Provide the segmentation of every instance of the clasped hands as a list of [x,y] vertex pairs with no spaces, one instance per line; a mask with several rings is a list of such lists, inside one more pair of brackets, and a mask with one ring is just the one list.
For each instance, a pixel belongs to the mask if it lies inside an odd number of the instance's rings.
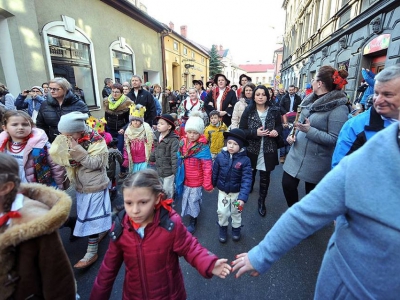
[[237,255],[235,260],[231,262],[232,267],[227,263],[227,259],[218,259],[216,262],[212,271],[213,274],[221,278],[225,278],[232,272],[238,271],[237,272],[234,278],[238,278],[246,272],[250,272],[250,276],[258,276],[259,274],[254,268],[251,264],[248,258],[248,253],[242,253]]
[[276,137],[278,136],[278,132],[274,129],[271,131],[267,129],[263,130],[263,127],[259,127],[257,130],[257,136],[261,136],[261,137],[265,136],[270,137]]

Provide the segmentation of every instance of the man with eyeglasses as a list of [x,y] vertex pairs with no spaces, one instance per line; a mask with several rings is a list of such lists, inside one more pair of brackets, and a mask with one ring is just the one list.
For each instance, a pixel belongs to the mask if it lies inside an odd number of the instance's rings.
[[[32,118],[34,122],[36,122],[36,118],[39,111],[41,105],[45,100],[43,97],[43,90],[44,89],[39,86],[34,86],[29,90],[25,90],[20,93],[17,98],[15,102],[15,105],[18,110],[26,110],[28,113]],[[30,97],[27,96],[29,95]]]
[[[348,120],[343,126],[339,134],[335,149],[332,158],[332,167],[334,167],[346,156],[354,152],[360,148],[379,131],[398,121],[400,105],[400,65],[394,65],[383,70],[375,76],[375,82],[373,98],[373,106],[364,112]],[[385,146],[384,140],[382,146]]]

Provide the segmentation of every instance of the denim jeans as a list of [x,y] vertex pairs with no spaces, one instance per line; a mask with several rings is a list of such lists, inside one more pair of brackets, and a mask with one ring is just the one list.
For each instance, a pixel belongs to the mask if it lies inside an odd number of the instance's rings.
[[288,144],[286,140],[291,131],[291,129],[289,128],[283,128],[282,134],[285,146],[279,149],[280,155],[280,157],[283,157],[287,155],[290,149],[291,145]]

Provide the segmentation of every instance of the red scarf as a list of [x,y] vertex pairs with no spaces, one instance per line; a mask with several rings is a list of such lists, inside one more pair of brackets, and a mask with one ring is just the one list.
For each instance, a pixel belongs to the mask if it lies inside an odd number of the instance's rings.
[[14,218],[20,218],[21,216],[21,214],[17,211],[11,211],[7,213],[0,217],[0,227],[1,227],[9,221],[9,219]]
[[220,108],[216,107],[217,103],[217,101],[219,94],[219,87],[217,87],[214,89],[213,90],[213,97],[212,97],[214,102],[214,106],[215,110],[222,111],[222,106],[223,102],[225,99],[227,95],[230,90],[230,87],[228,86],[226,86],[221,99],[220,104]]

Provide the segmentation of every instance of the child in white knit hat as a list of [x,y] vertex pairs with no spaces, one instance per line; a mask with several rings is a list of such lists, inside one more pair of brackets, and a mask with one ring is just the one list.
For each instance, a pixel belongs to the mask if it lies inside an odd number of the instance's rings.
[[129,125],[125,131],[124,136],[124,148],[123,155],[124,161],[122,166],[128,168],[128,173],[133,173],[147,168],[150,157],[154,137],[152,129],[148,123],[144,122],[144,116],[146,109],[145,107],[139,104],[138,105],[132,104],[130,107]]
[[212,176],[212,162],[210,150],[206,139],[203,134],[204,130],[204,123],[201,112],[196,111],[191,113],[185,125],[186,136],[182,138],[179,144],[178,159],[178,168],[176,176],[176,186],[178,199],[182,195],[182,216],[190,215],[190,223],[187,228],[189,232],[194,233],[197,223],[197,218],[200,212],[200,205],[202,201],[202,187],[207,191],[211,192],[213,188],[211,180]]
[[86,123],[89,115],[76,111],[61,116],[58,126],[58,130],[61,134],[56,137],[50,149],[50,154],[54,162],[66,168],[68,177],[75,186],[76,190],[77,212],[77,219],[74,230],[74,235],[80,237],[89,236],[87,252],[85,255],[74,267],[80,269],[88,267],[96,261],[98,257],[97,253],[98,245],[100,241],[111,227],[111,206],[108,188],[109,178],[108,180],[106,169],[108,162],[108,149],[105,141],[101,135],[95,130],[89,127]]

